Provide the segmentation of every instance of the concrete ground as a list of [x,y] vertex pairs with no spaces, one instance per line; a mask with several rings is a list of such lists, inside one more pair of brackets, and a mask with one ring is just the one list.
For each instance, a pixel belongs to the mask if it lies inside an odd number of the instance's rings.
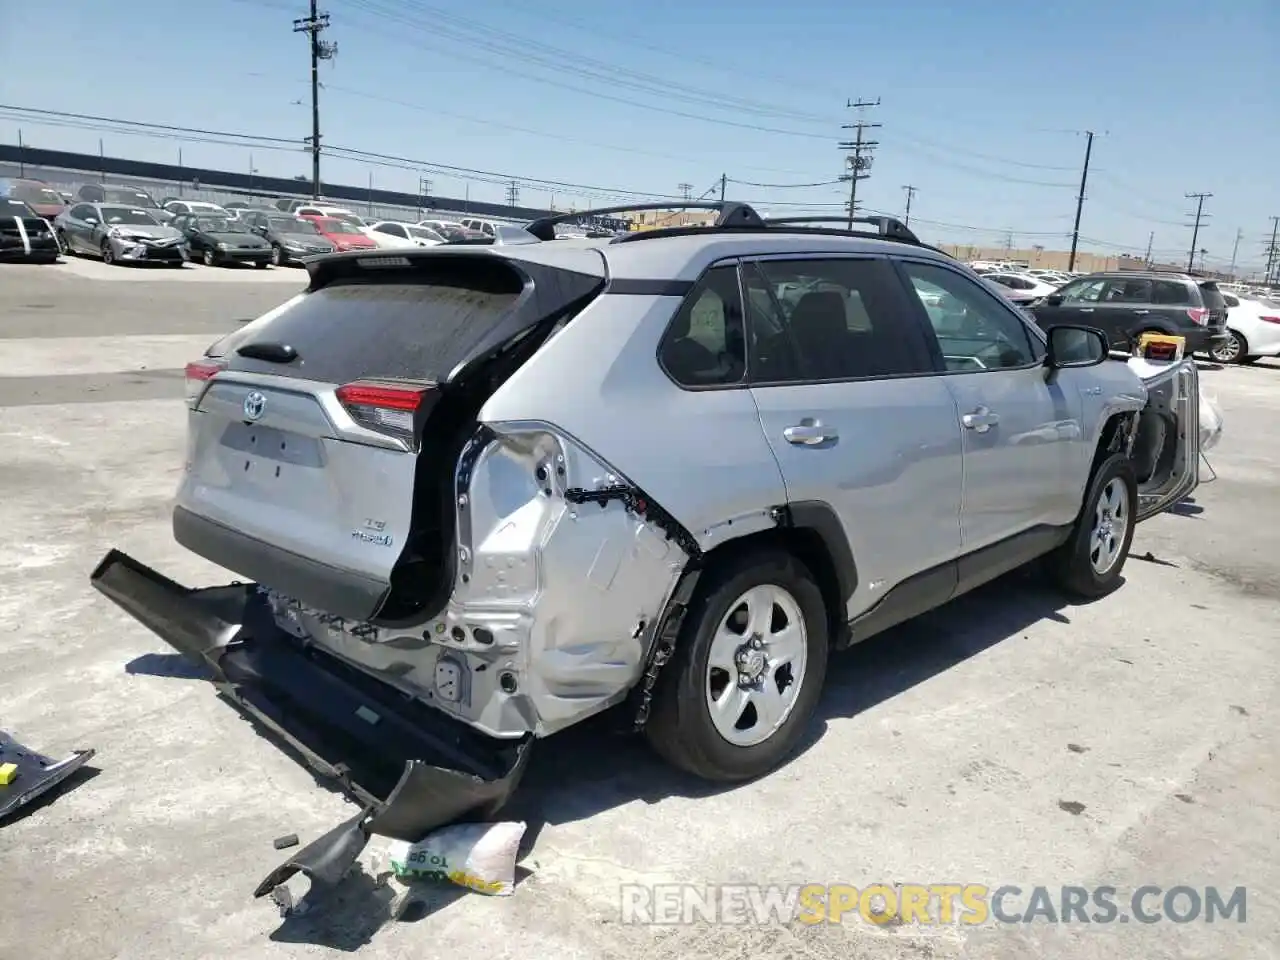
[[[1226,436],[1210,458],[1219,476],[1179,509],[1139,528],[1121,590],[1099,603],[1072,607],[1026,578],[1011,577],[837,659],[807,749],[776,774],[739,789],[712,791],[670,773],[639,744],[610,738],[594,727],[541,744],[515,808],[529,822],[528,874],[510,900],[433,888],[426,908],[402,922],[387,922],[387,893],[357,876],[328,910],[285,921],[251,890],[282,858],[271,839],[294,832],[307,842],[352,812],[182,670],[161,642],[90,589],[88,572],[115,545],[189,584],[215,583],[223,574],[173,544],[167,516],[184,449],[181,366],[217,336],[289,296],[303,280],[297,271],[222,271],[212,283],[203,268],[147,274],[78,261],[54,267],[0,267],[0,522],[8,547],[0,556],[0,728],[50,755],[93,746],[95,775],[0,829],[0,955],[150,959],[328,956],[358,949],[365,957],[746,958],[1260,958],[1280,955],[1280,768],[1276,654],[1280,615],[1280,365],[1204,370],[1226,416]],[[1140,885],[1248,887],[1247,922],[879,927],[856,919],[840,924],[634,926],[618,922],[623,883],[868,883],[889,882],[1117,886],[1122,900]]]

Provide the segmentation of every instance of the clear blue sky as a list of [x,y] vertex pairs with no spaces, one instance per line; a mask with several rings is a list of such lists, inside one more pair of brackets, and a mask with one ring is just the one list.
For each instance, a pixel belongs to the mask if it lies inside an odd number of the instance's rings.
[[[1097,131],[1082,229],[1086,250],[1142,252],[1154,230],[1156,256],[1185,256],[1190,244],[1188,192],[1211,191],[1201,243],[1211,265],[1227,262],[1240,229],[1240,263],[1257,264],[1280,199],[1280,3],[1275,0],[1081,0],[1060,4],[924,0],[680,0],[327,0],[337,58],[321,66],[324,144],[420,160],[435,193],[498,201],[506,196],[502,177],[447,172],[432,163],[522,178],[520,202],[531,205],[601,202],[618,190],[677,197],[686,182],[696,197],[726,173],[731,197],[759,201],[770,211],[837,212],[848,193],[843,185],[795,188],[841,175],[840,124],[854,120],[848,98],[882,99],[865,119],[881,123],[872,177],[859,185],[859,200],[869,209],[902,214],[906,184],[916,185],[912,222],[928,239],[978,242],[1067,247],[1088,128]],[[0,104],[297,140],[310,132],[307,48],[291,20],[306,13],[306,0],[136,0],[123,4],[74,0],[6,1],[0,37]],[[96,152],[101,135],[107,154],[175,162],[180,147],[186,164],[291,176],[310,171],[302,152],[40,124],[0,111],[0,141],[56,148]],[[325,160],[324,179],[414,191],[419,171],[332,157]]]

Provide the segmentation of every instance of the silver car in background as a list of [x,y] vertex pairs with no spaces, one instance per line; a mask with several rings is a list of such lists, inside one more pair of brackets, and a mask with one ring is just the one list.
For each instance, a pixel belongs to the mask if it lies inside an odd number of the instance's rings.
[[161,263],[181,267],[186,261],[182,232],[170,225],[161,223],[144,208],[106,203],[81,203],[73,204],[55,218],[54,226],[64,253],[98,256],[107,264],[141,263]]

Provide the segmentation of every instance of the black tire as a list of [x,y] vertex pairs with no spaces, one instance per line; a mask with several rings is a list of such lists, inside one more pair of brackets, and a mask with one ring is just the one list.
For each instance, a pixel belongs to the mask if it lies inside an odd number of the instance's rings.
[[278,267],[283,266],[286,261],[285,255],[282,249],[279,245],[273,245],[271,253],[271,265]]
[[215,266],[217,263],[217,258],[215,252],[211,249],[206,248],[202,254],[202,261],[205,266]]
[[[1069,540],[1046,558],[1050,575],[1056,584],[1070,594],[1082,599],[1097,599],[1117,588],[1131,544],[1136,523],[1137,499],[1137,482],[1132,464],[1124,454],[1114,454],[1100,463],[1090,482],[1078,517]],[[1123,504],[1127,521],[1121,536],[1110,538],[1119,544],[1118,552],[1110,566],[1103,571],[1095,567],[1093,535],[1100,518],[1099,505],[1104,493],[1115,489],[1112,484],[1122,484],[1123,491],[1116,501]]]
[[112,247],[109,241],[104,239],[101,244],[100,250],[104,264],[113,265],[117,264]]
[[1248,355],[1248,343],[1246,338],[1235,330],[1227,329],[1228,338],[1212,347],[1208,352],[1209,357],[1215,362],[1222,364],[1239,363],[1245,363]]
[[66,235],[65,231],[59,230],[56,235],[59,245],[60,254],[66,257],[74,256],[75,254]]
[[[781,764],[795,749],[808,724],[819,699],[825,677],[829,647],[827,615],[822,595],[808,568],[784,551],[774,549],[750,551],[712,567],[703,575],[684,621],[672,658],[659,675],[645,733],[654,750],[672,765],[709,781],[740,782],[764,775]],[[707,701],[712,641],[722,622],[740,606],[738,602],[748,590],[758,586],[781,588],[793,600],[804,621],[805,668],[788,714],[777,729],[763,741],[742,747],[731,743],[716,730]]]

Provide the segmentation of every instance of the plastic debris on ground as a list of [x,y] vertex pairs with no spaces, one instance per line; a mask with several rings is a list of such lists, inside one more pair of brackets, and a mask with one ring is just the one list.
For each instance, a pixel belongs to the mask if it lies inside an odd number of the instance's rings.
[[19,809],[61,785],[94,756],[94,750],[77,750],[58,762],[27,747],[0,730],[0,823]]
[[492,823],[465,823],[446,826],[415,843],[392,841],[385,854],[394,875],[400,880],[443,879],[476,892],[494,896],[511,896],[515,887],[516,863],[520,844],[526,829],[525,822],[510,822]]

